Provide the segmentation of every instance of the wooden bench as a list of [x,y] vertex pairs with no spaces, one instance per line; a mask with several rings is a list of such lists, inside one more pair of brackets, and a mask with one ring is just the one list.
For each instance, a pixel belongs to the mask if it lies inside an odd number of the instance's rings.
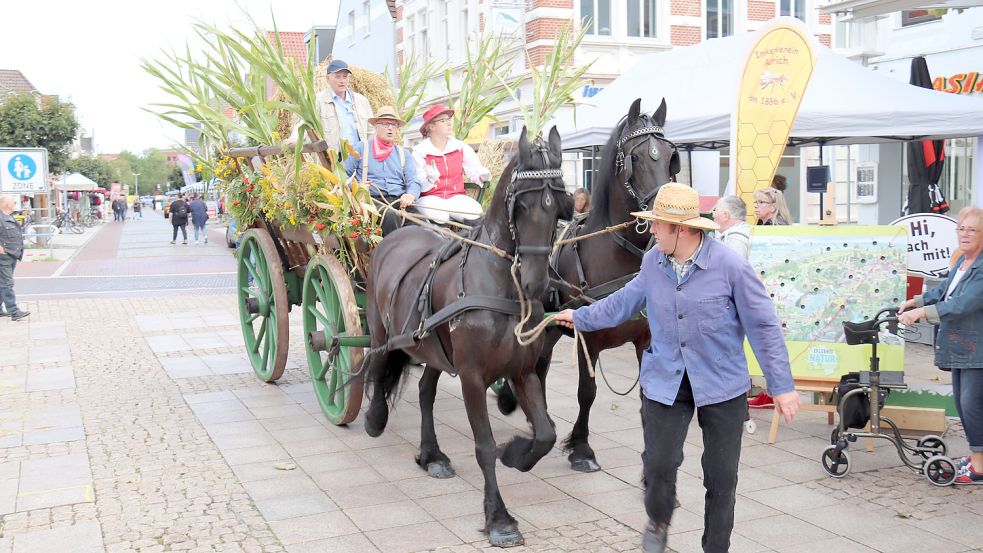
[[[835,424],[836,403],[832,403],[833,388],[839,383],[839,379],[809,378],[795,378],[795,392],[807,392],[816,394],[817,403],[803,403],[799,406],[801,411],[827,412],[827,421],[829,425]],[[774,409],[767,443],[772,444],[776,443],[779,424],[781,417],[778,409]]]
[[[888,418],[902,430],[914,431],[915,434],[931,433],[940,435],[946,431],[945,409],[890,406],[885,406],[881,411],[882,417]],[[799,411],[827,412],[827,423],[833,426],[836,422],[835,416],[837,405],[832,402],[833,389],[839,383],[839,379],[795,379],[795,391],[801,392],[815,393],[818,403],[802,403]],[[778,427],[782,417],[776,408],[773,412],[768,440],[768,444],[774,444],[777,440]],[[865,438],[866,451],[873,451],[873,438]],[[888,432],[890,428],[884,425],[881,431]],[[870,432],[869,422],[863,431]]]

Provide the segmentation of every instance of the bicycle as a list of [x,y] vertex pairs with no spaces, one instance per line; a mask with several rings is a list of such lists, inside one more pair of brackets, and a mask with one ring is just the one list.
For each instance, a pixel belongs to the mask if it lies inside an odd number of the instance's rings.
[[67,211],[59,211],[52,224],[54,226],[61,230],[67,229],[76,234],[80,234],[84,233],[84,227],[79,222],[72,219]]

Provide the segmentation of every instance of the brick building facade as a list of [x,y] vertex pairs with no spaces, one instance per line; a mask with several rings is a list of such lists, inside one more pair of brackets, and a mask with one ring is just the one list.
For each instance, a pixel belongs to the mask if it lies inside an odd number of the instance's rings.
[[[412,53],[419,58],[446,63],[458,77],[463,70],[466,43],[474,44],[480,34],[493,33],[511,36],[529,52],[514,69],[513,75],[528,73],[528,64],[539,65],[553,46],[557,32],[570,26],[590,25],[588,31],[576,54],[576,63],[594,62],[584,79],[579,96],[587,99],[633,66],[638,56],[675,47],[696,44],[704,40],[757,30],[777,15],[789,15],[801,18],[823,44],[830,44],[832,27],[829,16],[818,11],[827,0],[448,0],[440,2],[421,0],[396,0],[394,4],[396,57],[399,62]],[[494,132],[497,136],[513,137],[521,124],[516,117],[517,107],[507,100],[494,114],[501,122]],[[429,85],[424,104],[447,99],[448,93],[442,74]]]

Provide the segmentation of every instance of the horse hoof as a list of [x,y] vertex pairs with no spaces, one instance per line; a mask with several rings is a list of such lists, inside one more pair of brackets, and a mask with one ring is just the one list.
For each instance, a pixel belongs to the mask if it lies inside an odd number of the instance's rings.
[[569,461],[573,470],[586,473],[599,471],[601,468],[599,464],[593,459],[587,459],[573,460]]
[[440,462],[432,462],[427,465],[427,471],[430,477],[438,479],[446,479],[454,477],[456,474],[452,467],[448,464]]
[[524,545],[524,539],[521,533],[516,528],[512,528],[507,530],[491,530],[489,533],[489,541],[492,546],[497,547],[512,547]]

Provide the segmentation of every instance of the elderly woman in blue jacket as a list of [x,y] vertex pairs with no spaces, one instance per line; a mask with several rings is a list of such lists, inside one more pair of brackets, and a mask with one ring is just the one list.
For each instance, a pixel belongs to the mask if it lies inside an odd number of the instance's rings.
[[967,207],[960,211],[958,218],[957,235],[959,246],[963,252],[954,268],[942,284],[902,304],[900,319],[903,324],[909,325],[923,319],[939,327],[936,340],[935,363],[939,368],[951,370],[954,400],[966,433],[971,455],[956,461],[958,472],[955,484],[983,484],[983,257],[979,256],[983,248],[983,208]]

